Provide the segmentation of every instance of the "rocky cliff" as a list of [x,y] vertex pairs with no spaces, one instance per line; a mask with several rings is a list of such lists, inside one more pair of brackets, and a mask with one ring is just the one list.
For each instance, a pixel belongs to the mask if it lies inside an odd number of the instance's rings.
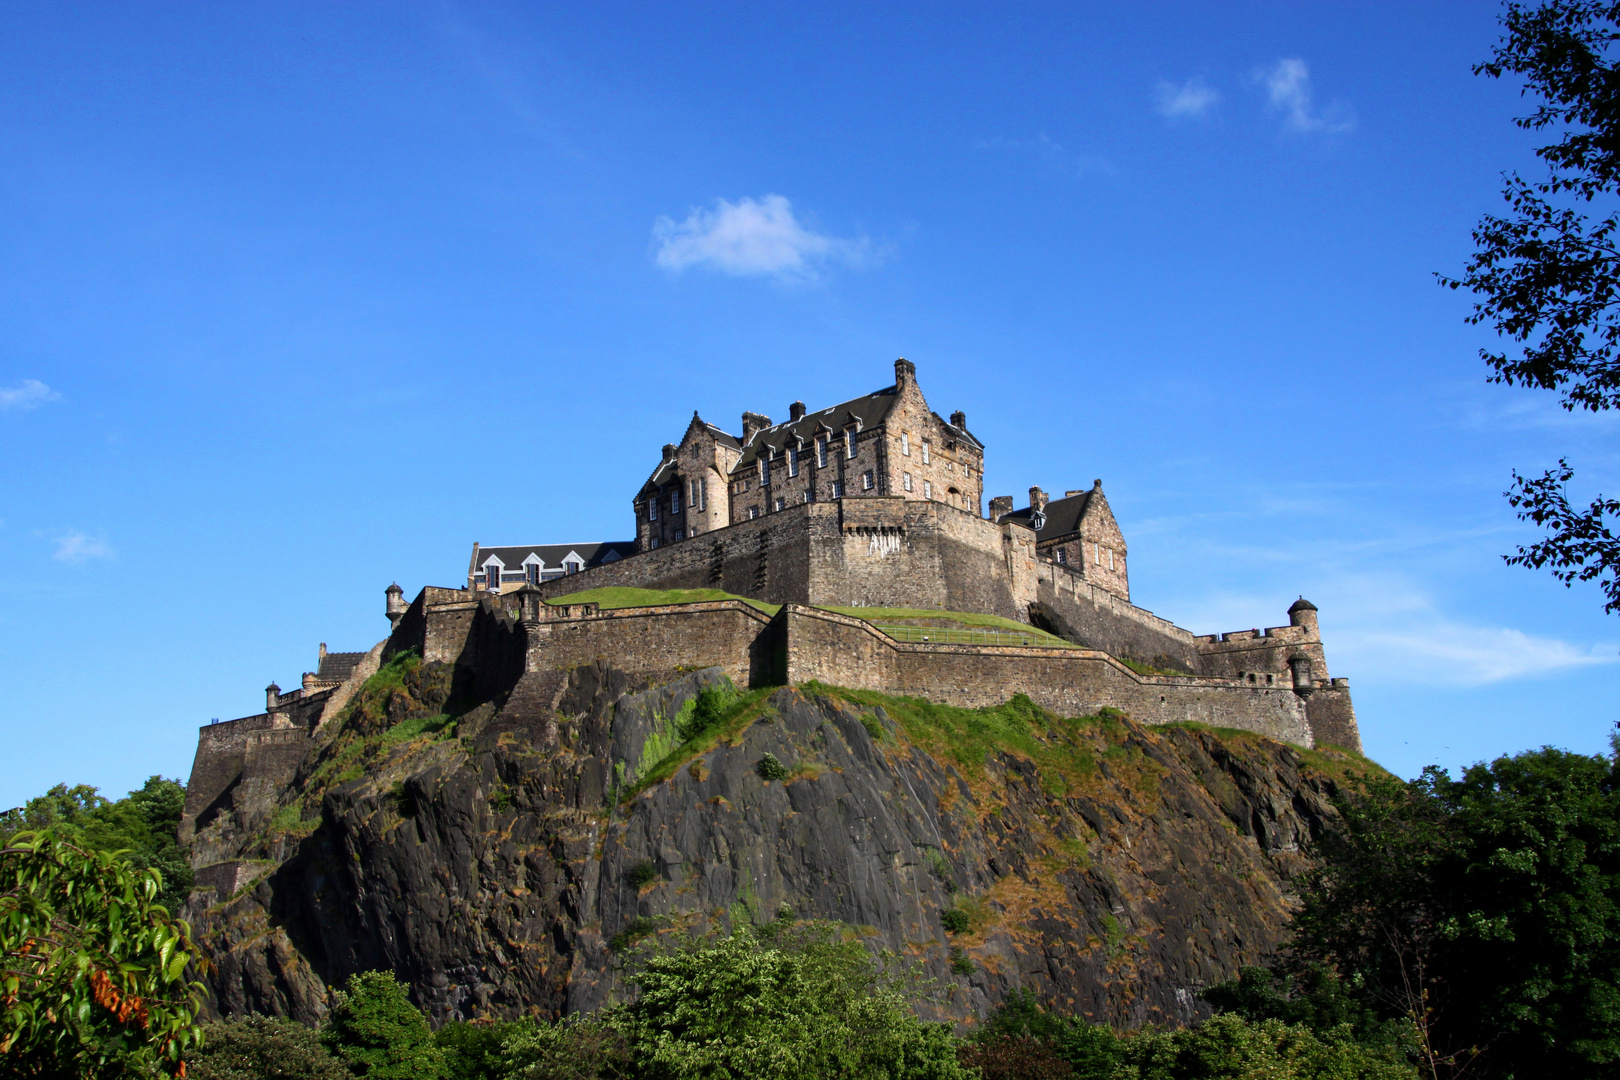
[[969,1020],[1021,985],[1061,1009],[1122,1025],[1189,1020],[1198,1008],[1193,992],[1260,958],[1280,942],[1302,842],[1333,823],[1333,789],[1366,763],[1343,753],[1306,751],[1240,732],[1138,725],[1122,714],[1060,719],[1019,698],[997,709],[968,710],[812,684],[738,692],[716,668],[633,680],[605,661],[523,681],[501,702],[456,703],[451,668],[403,655],[388,663],[314,739],[289,785],[228,799],[195,829],[193,864],[216,867],[186,909],[209,961],[206,977],[221,1013],[255,1010],[312,1020],[325,1010],[329,989],[359,969],[394,969],[436,1019],[590,1010],[619,992],[619,966],[636,943],[741,919],[838,919],[875,947],[914,957],[946,987],[945,1013]]

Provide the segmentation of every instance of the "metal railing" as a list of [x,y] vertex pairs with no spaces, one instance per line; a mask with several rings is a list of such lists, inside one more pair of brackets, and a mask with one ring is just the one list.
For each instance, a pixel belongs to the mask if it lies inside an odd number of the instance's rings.
[[897,626],[874,624],[875,628],[897,641],[911,643],[988,645],[1031,647],[1060,647],[1067,645],[1051,638],[1027,633],[968,628],[963,629],[922,626]]

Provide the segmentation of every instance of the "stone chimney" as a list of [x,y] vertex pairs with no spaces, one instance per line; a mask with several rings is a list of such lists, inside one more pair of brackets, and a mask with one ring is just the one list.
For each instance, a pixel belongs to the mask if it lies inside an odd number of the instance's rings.
[[279,706],[280,702],[280,688],[276,683],[272,682],[266,689],[266,712],[274,712]]
[[790,406],[789,410],[791,422],[796,422],[802,419],[806,412],[806,407],[802,401],[795,401]]
[[1043,511],[1048,503],[1048,496],[1042,489],[1036,486],[1032,486],[1029,491],[1030,508],[1035,511]]
[[1289,617],[1291,626],[1305,628],[1313,639],[1319,638],[1318,611],[1316,606],[1301,596],[1288,610]]
[[952,413],[950,417],[950,423],[955,427],[966,430],[966,419],[964,411],[959,410]]
[[742,417],[743,432],[741,441],[746,445],[750,442],[755,434],[771,426],[771,419],[767,416],[750,412],[743,412]]
[[914,364],[903,358],[898,358],[895,363],[895,383],[897,391],[902,392],[908,388],[914,388],[916,382],[915,377],[916,369]]
[[665,444],[662,449],[662,458],[663,462],[667,463],[673,460],[675,456],[677,448],[674,444]]
[[302,687],[307,692],[314,690],[317,679],[316,673],[312,672],[305,672],[302,676]]
[[1012,496],[998,496],[991,499],[989,505],[989,520],[993,523],[999,522],[1001,518],[1013,510],[1014,501]]
[[[403,598],[403,591],[395,582],[391,584],[386,591],[386,613],[392,628],[397,628],[399,622],[406,611],[407,606]],[[322,650],[324,656],[324,644]]]

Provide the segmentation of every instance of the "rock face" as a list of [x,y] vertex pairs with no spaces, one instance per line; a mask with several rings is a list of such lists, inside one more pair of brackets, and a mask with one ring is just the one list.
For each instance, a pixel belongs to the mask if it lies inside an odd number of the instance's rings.
[[487,702],[452,722],[438,717],[450,682],[430,671],[388,684],[386,668],[315,741],[295,780],[271,801],[227,810],[197,832],[198,850],[235,860],[236,877],[193,894],[186,913],[212,965],[205,975],[222,1014],[257,1010],[314,1021],[349,973],[392,968],[436,1019],[591,1010],[621,993],[620,968],[634,944],[697,928],[790,917],[841,920],[876,948],[912,957],[945,987],[942,1015],[970,1021],[1022,986],[1059,1009],[1124,1026],[1188,1021],[1198,1014],[1194,991],[1258,960],[1281,941],[1301,843],[1333,823],[1330,795],[1359,758],[1298,749],[1244,733],[1139,726],[1122,715],[1060,720],[1019,699],[997,710],[961,710],[812,685],[737,693],[717,668],[636,682],[604,661],[568,671],[547,694],[520,686],[503,709]]

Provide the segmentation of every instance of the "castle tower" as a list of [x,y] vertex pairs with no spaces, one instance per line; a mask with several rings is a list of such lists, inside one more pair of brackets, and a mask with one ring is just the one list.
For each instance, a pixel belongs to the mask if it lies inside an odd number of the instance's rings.
[[[399,622],[407,610],[407,606],[403,598],[403,591],[396,582],[391,584],[385,591],[386,599],[385,611],[392,629],[397,627]],[[324,657],[324,642],[321,649]]]
[[1312,603],[1301,596],[1287,611],[1292,626],[1305,628],[1312,639],[1319,639],[1320,635],[1318,623],[1318,608]]

